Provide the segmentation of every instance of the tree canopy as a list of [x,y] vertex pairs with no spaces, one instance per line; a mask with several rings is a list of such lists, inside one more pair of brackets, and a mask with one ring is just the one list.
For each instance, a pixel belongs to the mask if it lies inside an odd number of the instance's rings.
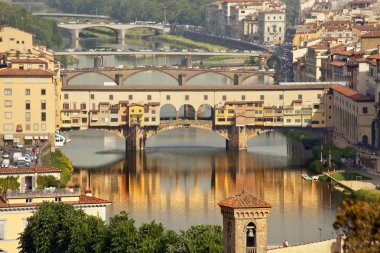
[[0,2],[0,23],[8,25],[33,34],[35,43],[41,43],[51,48],[56,48],[62,45],[62,37],[61,33],[58,29],[57,25],[55,21],[31,15],[25,8],[16,7]]
[[135,227],[135,221],[129,217],[127,213],[123,212],[110,218],[109,224],[106,224],[98,218],[86,214],[81,210],[76,210],[73,206],[62,203],[45,202],[38,206],[37,211],[28,220],[28,225],[24,231],[20,236],[20,244],[19,248],[21,253],[44,252],[61,252],[96,253],[100,252],[121,253],[191,253],[195,252],[204,253],[217,253],[222,251],[222,227],[214,225],[201,225],[193,226],[186,231],[181,231],[179,234],[172,230],[168,230],[160,223],[152,222],[143,224],[139,227]]
[[338,212],[335,223],[333,225],[337,232],[346,236],[345,243],[349,248],[349,252],[366,253],[376,253],[380,252],[380,203],[379,201],[371,203],[362,201],[343,200],[343,206]]

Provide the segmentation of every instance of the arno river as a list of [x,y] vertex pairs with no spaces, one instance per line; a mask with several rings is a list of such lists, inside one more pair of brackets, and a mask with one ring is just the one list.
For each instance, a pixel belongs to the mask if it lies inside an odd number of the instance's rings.
[[153,220],[163,223],[167,227],[178,231],[186,229],[195,224],[222,224],[222,218],[218,201],[243,191],[253,194],[273,204],[269,218],[269,245],[278,245],[286,238],[291,244],[315,241],[332,237],[332,226],[337,208],[341,201],[341,196],[327,185],[319,182],[304,181],[300,176],[301,171],[305,171],[304,161],[310,154],[304,151],[300,145],[278,132],[261,135],[250,140],[248,151],[233,152],[224,150],[225,140],[215,134],[204,130],[188,129],[178,129],[162,133],[148,140],[147,148],[144,152],[126,153],[124,140],[107,132],[95,131],[80,131],[67,133],[73,141],[63,148],[63,152],[68,155],[76,168],[72,182],[80,184],[82,189],[91,188],[94,196],[110,200],[112,204],[108,209],[108,217],[126,210],[139,224]]
[[[72,183],[79,183],[83,191],[89,187],[95,196],[113,201],[108,208],[108,216],[112,216],[122,211],[127,211],[138,224],[155,220],[176,231],[184,230],[195,224],[222,224],[222,218],[218,204],[220,200],[245,191],[273,204],[269,218],[268,233],[268,245],[280,245],[283,240],[288,240],[290,244],[305,243],[330,238],[334,235],[332,226],[337,209],[343,197],[324,183],[304,181],[299,174],[307,169],[306,160],[310,155],[302,146],[278,132],[274,132],[258,136],[249,141],[248,151],[234,152],[225,150],[225,140],[213,133],[197,129],[178,129],[161,133],[148,140],[145,152],[126,153],[124,140],[107,132],[89,130],[67,133],[73,141],[61,149],[72,161],[75,167]],[[179,57],[130,59],[110,57],[104,59],[107,66],[160,65],[171,65],[180,63]],[[171,85],[178,85],[161,73],[145,73],[133,75],[129,83],[156,85],[158,81]],[[228,84],[228,79],[209,73],[194,81],[194,85]],[[87,74],[77,78],[72,84],[101,84],[109,80]],[[93,68],[93,57],[82,56],[77,66],[68,66],[68,68],[82,67]],[[139,42],[126,47],[152,48],[157,46]],[[113,44],[105,45],[103,41],[89,41],[97,46],[118,46]],[[251,80],[252,83],[259,83],[258,80]]]

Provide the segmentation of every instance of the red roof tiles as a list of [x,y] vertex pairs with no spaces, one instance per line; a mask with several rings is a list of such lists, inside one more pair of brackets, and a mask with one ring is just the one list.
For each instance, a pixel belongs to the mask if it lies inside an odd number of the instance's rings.
[[340,85],[341,84],[336,84],[331,87],[332,89],[353,100],[359,102],[370,102],[375,100],[371,97],[360,93],[348,87]]
[[50,71],[37,69],[29,70],[24,70],[5,68],[7,69],[0,69],[0,76],[42,76],[47,77],[54,76],[55,74],[54,72]]
[[241,193],[243,194],[236,195],[226,199],[219,202],[218,205],[222,207],[239,208],[270,208],[273,206],[272,205],[249,194]]
[[32,167],[28,168],[4,168],[0,169],[0,175],[5,174],[21,174],[38,173],[52,173],[57,172],[55,173],[60,173],[62,170],[58,168],[44,167]]

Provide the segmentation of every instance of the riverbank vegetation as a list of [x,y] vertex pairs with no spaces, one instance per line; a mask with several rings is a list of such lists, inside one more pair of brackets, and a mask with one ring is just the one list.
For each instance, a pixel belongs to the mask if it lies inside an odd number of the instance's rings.
[[127,213],[123,212],[110,218],[109,223],[103,222],[100,218],[85,214],[83,210],[76,209],[71,205],[62,203],[44,202],[38,206],[37,211],[28,220],[28,224],[24,231],[20,237],[20,253],[43,252],[85,252],[89,253],[102,252],[163,252],[188,253],[199,252],[218,253],[222,251],[222,230],[221,226],[215,225],[199,225],[190,227],[189,230],[177,232],[167,229],[160,223],[152,222],[142,224],[139,228],[135,224],[135,220],[130,218]]
[[17,7],[0,2],[0,24],[5,24],[33,34],[34,44],[43,44],[50,48],[59,48],[62,44],[62,36],[60,30],[58,29],[56,21],[40,17],[34,16],[30,13],[24,8]]
[[0,178],[0,188],[4,191],[6,191],[8,189],[14,190],[18,190],[20,186],[20,182],[19,184],[18,179],[20,178],[12,176],[8,176],[4,178]]
[[121,22],[147,21],[166,22],[181,24],[187,24],[200,25],[204,24],[205,16],[205,5],[213,1],[214,0],[112,0],[108,1],[100,0],[94,0],[90,1],[86,0],[44,0],[50,7],[55,8],[58,12],[91,14],[108,15]]
[[56,151],[51,153],[52,161],[52,167],[58,168],[62,170],[61,175],[61,182],[64,186],[65,185],[69,182],[73,170],[73,166],[71,162],[68,157],[63,154],[60,150],[56,150]]
[[228,48],[222,46],[210,44],[202,42],[194,41],[181,36],[173,35],[159,35],[157,36],[149,37],[149,40],[164,42],[168,43],[174,46],[190,48],[204,49],[207,50],[227,50]]

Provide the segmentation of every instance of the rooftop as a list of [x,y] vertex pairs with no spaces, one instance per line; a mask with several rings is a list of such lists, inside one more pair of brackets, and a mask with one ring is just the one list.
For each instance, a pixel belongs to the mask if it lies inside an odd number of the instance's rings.
[[37,77],[35,76],[42,77],[50,77],[55,75],[55,73],[51,71],[46,70],[34,69],[23,70],[7,68],[5,69],[0,69],[0,76],[26,76]]
[[219,202],[218,205],[222,207],[239,208],[270,208],[273,206],[272,205],[249,194],[247,194],[243,192],[243,193],[236,195],[226,199]]
[[0,169],[0,175],[17,174],[21,174],[40,173],[59,173],[63,170],[57,168],[45,167],[26,167],[24,168],[4,168]]
[[331,87],[332,89],[353,100],[357,102],[370,102],[374,101],[374,98],[363,94],[356,91],[348,87],[337,84]]

